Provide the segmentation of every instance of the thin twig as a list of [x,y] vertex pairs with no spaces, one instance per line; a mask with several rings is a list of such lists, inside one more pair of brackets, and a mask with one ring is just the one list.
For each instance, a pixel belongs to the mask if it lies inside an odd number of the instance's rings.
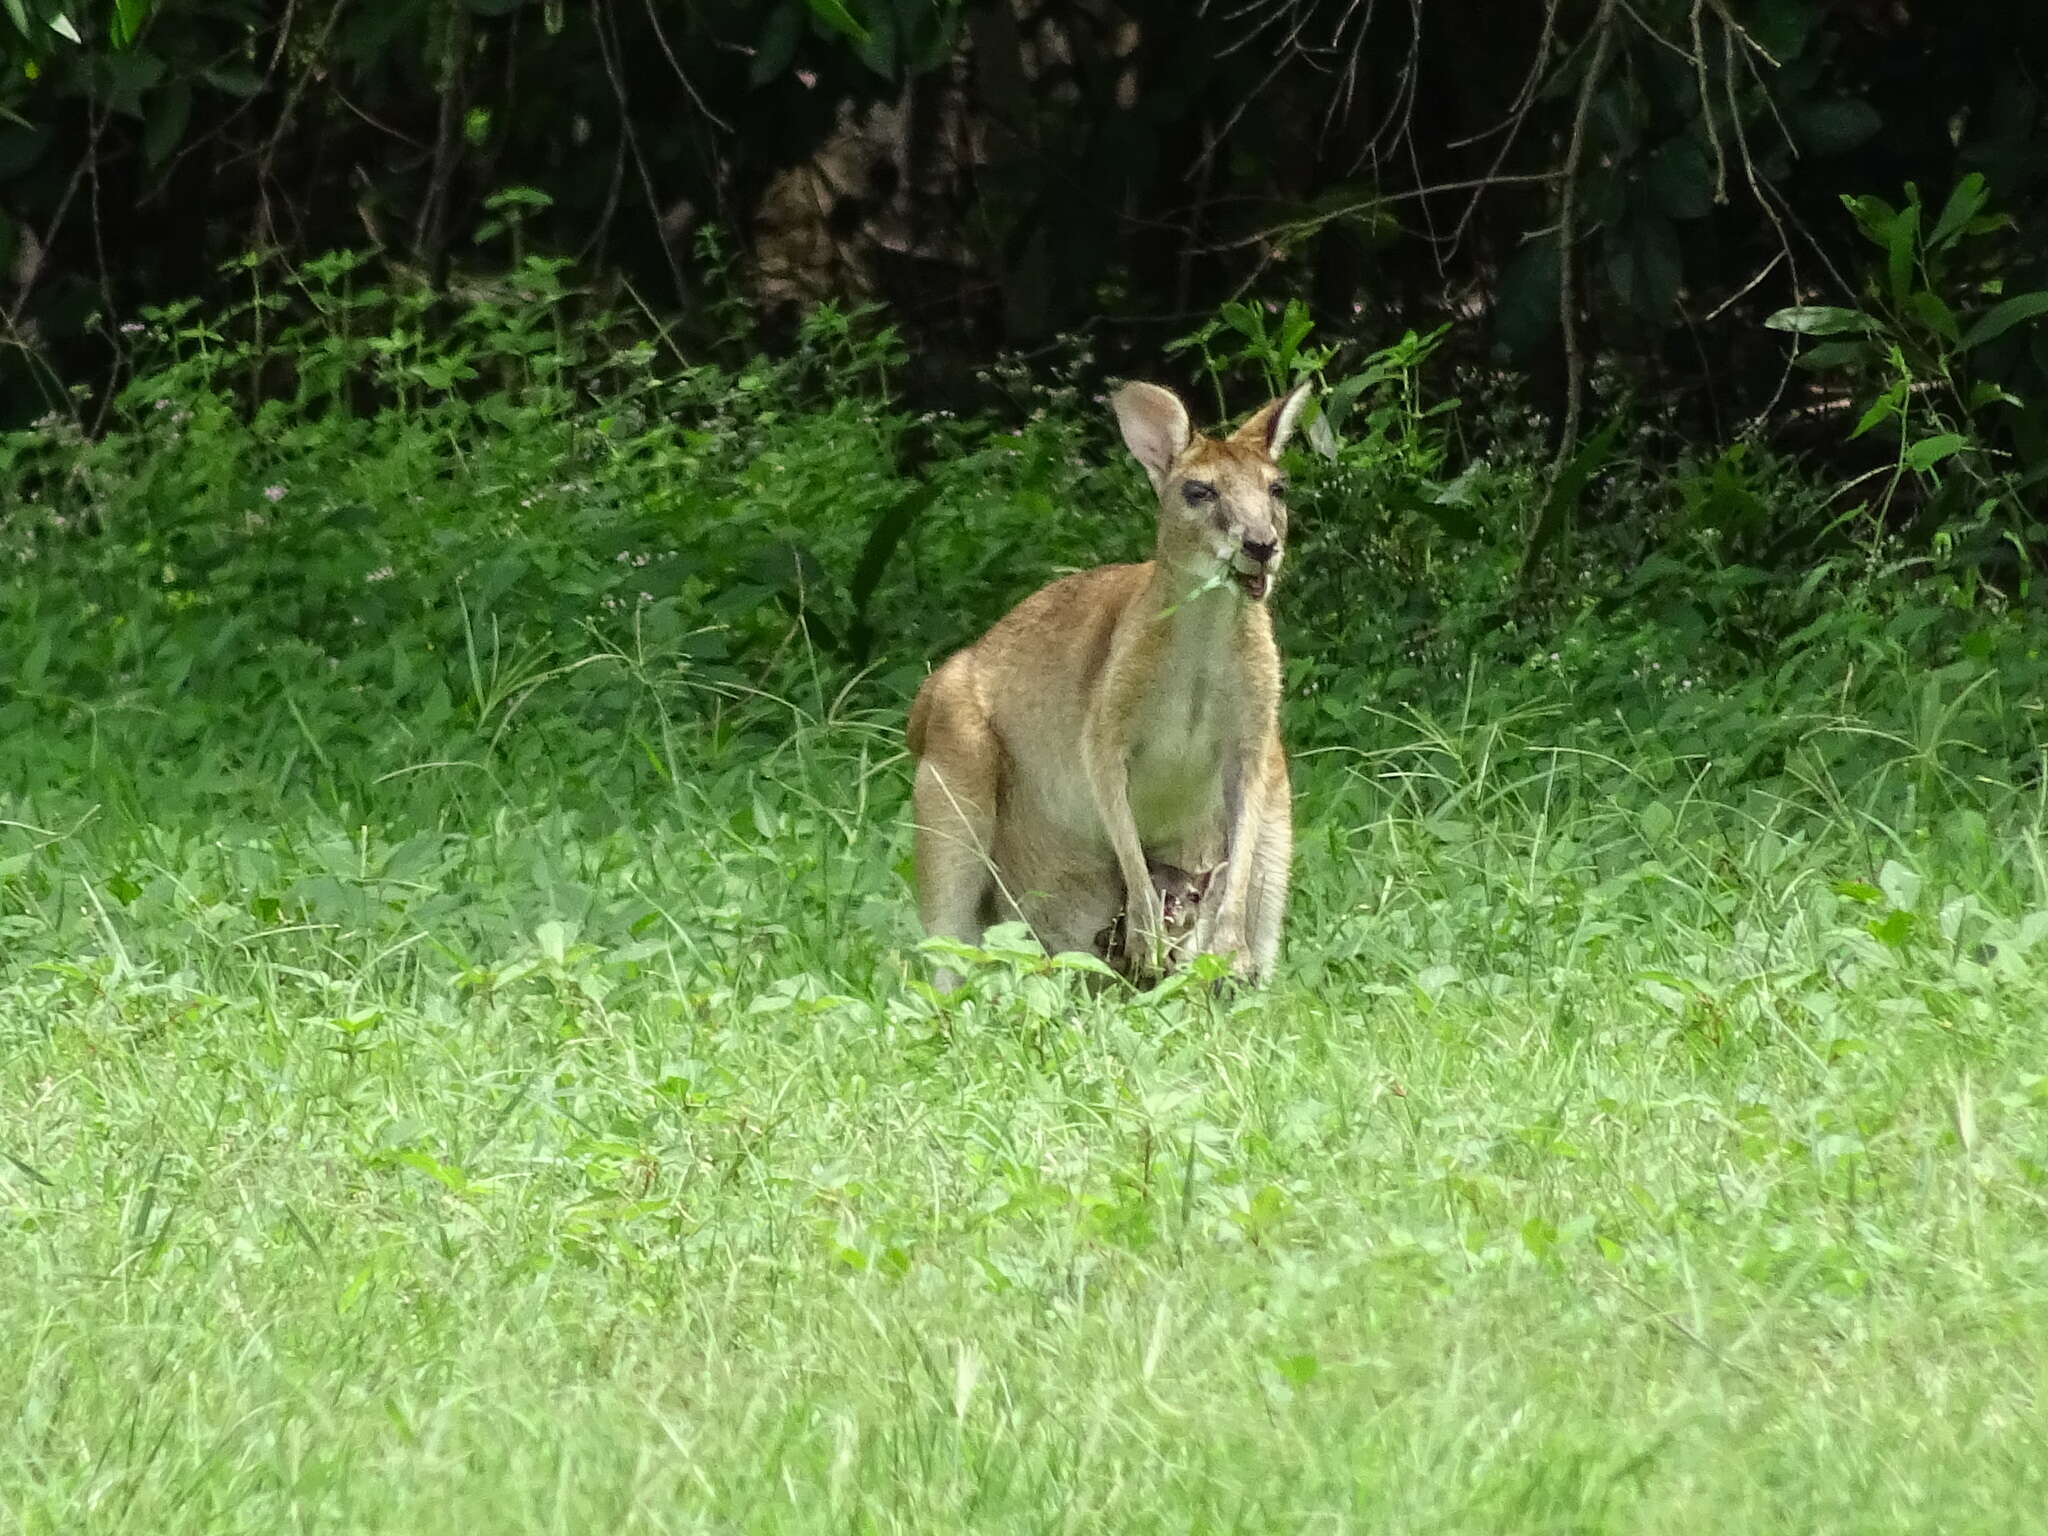
[[[159,185],[169,185],[177,167],[215,138],[224,136],[229,128],[243,116],[249,113],[270,87],[282,62],[298,0],[287,0],[278,35],[256,90],[245,97],[219,121],[179,147],[163,172]],[[233,65],[239,49],[231,46],[217,57],[218,63]]]
[[1693,40],[1693,59],[1697,73],[1697,85],[1701,111],[1715,163],[1715,184],[1713,200],[1716,205],[1725,206],[1727,202],[1726,179],[1726,156],[1715,119],[1709,84],[1706,54],[1701,21],[1705,0],[1695,0],[1689,16]]
[[652,0],[643,0],[651,26],[663,53],[684,89],[701,114],[720,129],[730,132],[732,126],[709,108],[681,66],[659,22]]
[[1700,324],[1710,324],[1760,284],[1780,262],[1787,260],[1789,253],[1781,248],[1755,275],[1708,314],[1701,319]]
[[1626,0],[1619,0],[1620,7],[1653,42],[1675,54],[1689,64],[1697,65],[1700,61],[1696,55],[1663,35]]
[[1428,199],[1444,193],[1497,185],[1546,184],[1557,181],[1563,173],[1558,170],[1443,183],[1388,192],[1319,213],[1311,217],[1283,222],[1247,235],[1194,248],[1196,254],[1214,254],[1253,247],[1310,233],[1334,221],[1376,209],[1387,204]]
[[1783,62],[1760,44],[1734,17],[1723,0],[1709,0],[1713,8],[1729,31],[1737,37],[1751,50],[1775,68],[1782,68]]
[[[1734,35],[1732,29],[1723,29],[1723,83],[1743,173],[1753,196],[1769,218],[1780,241],[1780,253],[1786,260],[1790,289],[1796,300],[1801,290],[1796,257],[1784,224],[1758,176],[1748,143],[1735,88]],[[1769,402],[1751,420],[1759,424],[1774,410],[1783,398],[1791,380],[1797,354],[1796,346],[1786,363]]]
[[1472,196],[1451,235],[1450,249],[1455,251],[1475,215],[1486,190],[1494,184],[1531,111],[1554,34],[1558,7],[1557,0],[1546,0],[1544,22],[1532,59],[1508,116],[1493,132],[1505,131],[1505,136],[1485,176],[1476,184]]
[[1243,96],[1198,158],[1193,169],[1199,173],[1204,172],[1219,145],[1230,140],[1234,129],[1245,113],[1289,63],[1299,54],[1298,39],[1309,18],[1305,16],[1276,49],[1273,64],[1250,91]]
[[1419,79],[1419,61],[1422,23],[1421,0],[1410,0],[1411,26],[1409,49],[1402,67],[1399,87],[1387,112],[1352,163],[1353,174],[1370,160],[1377,164],[1381,140],[1399,118],[1401,129],[1390,142],[1397,145],[1412,129],[1414,101]]
[[1658,1307],[1638,1289],[1610,1273],[1609,1279],[1644,1308],[1652,1321],[1657,1321],[1700,1349],[1717,1362],[1756,1383],[1761,1380],[1757,1372],[1720,1350],[1692,1328],[1679,1320],[1667,1310]]
[[1565,416],[1553,468],[1560,471],[1575,451],[1583,402],[1584,361],[1578,335],[1576,292],[1577,188],[1592,100],[1602,77],[1612,42],[1612,20],[1617,0],[1604,0],[1593,24],[1596,30],[1594,51],[1582,82],[1564,172],[1558,240],[1559,262],[1559,313],[1567,372]]
[[430,282],[437,286],[442,282],[445,239],[446,205],[460,144],[460,126],[467,79],[468,12],[463,6],[450,4],[443,63],[446,72],[440,88],[440,105],[429,184],[416,214],[412,245],[415,257],[427,265]]
[[621,127],[646,199],[650,217],[655,221],[657,237],[679,298],[687,294],[687,283],[667,237],[660,229],[661,212],[659,200],[633,124],[629,100],[620,71],[617,54],[620,45],[613,29],[608,6],[594,5],[592,9],[593,23],[602,61],[619,110]]

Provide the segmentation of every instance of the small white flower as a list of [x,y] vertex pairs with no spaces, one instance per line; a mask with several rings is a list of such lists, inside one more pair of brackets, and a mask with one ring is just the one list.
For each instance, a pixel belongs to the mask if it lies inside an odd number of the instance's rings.
[[262,495],[273,504],[281,501],[287,493],[287,487],[281,484],[274,484],[265,488]]

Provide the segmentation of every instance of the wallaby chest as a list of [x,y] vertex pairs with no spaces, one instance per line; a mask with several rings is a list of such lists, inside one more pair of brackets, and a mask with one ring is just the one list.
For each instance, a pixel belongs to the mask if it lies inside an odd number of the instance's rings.
[[1129,702],[1128,795],[1141,838],[1149,844],[1173,840],[1222,814],[1221,765],[1232,740],[1240,733],[1248,680],[1235,644],[1235,615],[1221,601],[1210,611],[1187,614],[1188,625],[1154,655],[1144,685]]

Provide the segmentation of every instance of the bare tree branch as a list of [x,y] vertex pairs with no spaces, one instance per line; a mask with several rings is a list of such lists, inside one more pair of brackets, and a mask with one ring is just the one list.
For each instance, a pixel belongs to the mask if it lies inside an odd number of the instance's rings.
[[1584,381],[1584,360],[1577,327],[1576,245],[1579,234],[1577,219],[1577,185],[1585,151],[1586,129],[1592,102],[1601,80],[1612,45],[1613,16],[1618,0],[1604,0],[1594,22],[1594,50],[1581,85],[1563,174],[1558,238],[1559,266],[1558,308],[1567,373],[1566,408],[1553,470],[1561,470],[1575,452],[1582,410]]

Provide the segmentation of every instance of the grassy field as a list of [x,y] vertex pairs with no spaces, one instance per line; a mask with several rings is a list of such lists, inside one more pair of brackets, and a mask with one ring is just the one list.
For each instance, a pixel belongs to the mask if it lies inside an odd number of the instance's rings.
[[[851,386],[881,359],[826,331],[787,365],[639,383],[572,411],[538,323],[489,311],[529,384],[465,404],[418,335],[289,337],[304,398],[246,421],[221,379],[247,359],[182,329],[97,438],[56,423],[0,441],[0,976],[0,1528],[30,1533],[778,1531],[2017,1532],[2048,1529],[2048,814],[2040,758],[2048,647],[2025,607],[1835,547],[1775,585],[1707,539],[1727,510],[1809,494],[1735,451],[1676,484],[1652,465],[1553,598],[1517,580],[1527,458],[1480,457],[1444,487],[1476,532],[1373,509],[1450,462],[1405,404],[1301,487],[1301,536],[1280,591],[1298,791],[1297,899],[1283,975],[1261,994],[1108,993],[998,934],[951,1008],[925,989],[907,888],[901,702],[925,663],[1062,563],[1127,556],[1144,536],[1138,479],[1070,385],[1017,428],[900,417]],[[399,403],[371,418],[319,394],[373,368]]]
[[950,1015],[907,982],[901,768],[885,721],[803,722],[777,750],[704,757],[644,802],[605,798],[573,759],[507,785],[476,766],[422,763],[369,805],[277,790],[281,762],[115,765],[8,805],[0,834],[4,1099],[0,1507],[21,1531],[1159,1530],[1998,1531],[2041,1529],[2048,1324],[2048,1078],[2042,1064],[2048,853],[2038,822],[1973,850],[1964,832],[1899,848],[1857,811],[1651,799],[1628,810],[1567,754],[1515,782],[1490,777],[1499,729],[1360,719],[1384,751],[1305,760],[1299,910],[1286,978],[1264,995],[1097,998],[1028,955],[995,953]]

